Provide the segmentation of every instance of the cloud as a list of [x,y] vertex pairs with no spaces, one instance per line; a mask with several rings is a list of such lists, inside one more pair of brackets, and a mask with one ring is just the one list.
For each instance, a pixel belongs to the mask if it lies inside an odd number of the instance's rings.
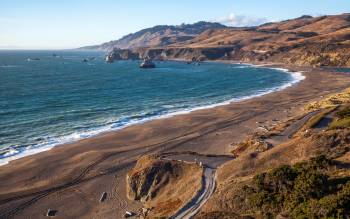
[[271,22],[271,20],[264,18],[260,18],[243,15],[237,15],[233,13],[232,13],[228,15],[228,16],[220,18],[216,20],[215,21],[223,24],[229,26],[239,27],[254,26],[260,25],[264,23]]

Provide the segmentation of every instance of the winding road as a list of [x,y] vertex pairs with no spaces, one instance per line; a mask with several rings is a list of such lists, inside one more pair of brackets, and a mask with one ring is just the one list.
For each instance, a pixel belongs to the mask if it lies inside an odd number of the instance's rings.
[[210,197],[214,191],[215,189],[216,184],[215,179],[215,169],[209,168],[210,167],[205,167],[203,171],[202,186],[195,197],[194,197],[182,208],[174,215],[169,218],[174,219],[187,219],[191,218],[197,214],[202,206],[203,206]]
[[266,141],[274,146],[278,145],[289,140],[289,139],[293,137],[293,135],[299,131],[310,119],[318,113],[319,113],[318,109],[317,111],[314,111],[307,114],[300,119],[296,121],[289,126],[283,131],[280,134],[276,135],[273,136],[266,140]]
[[203,169],[202,182],[201,187],[198,191],[196,195],[184,206],[180,209],[173,215],[169,218],[174,219],[187,219],[191,218],[197,214],[201,208],[207,201],[213,193],[215,189],[216,185],[216,168],[228,161],[235,159],[231,156],[221,155],[205,155],[194,153],[177,153],[173,154],[169,154],[162,158],[171,160],[175,160],[193,163],[201,163],[204,165],[201,165]]
[[[203,163],[203,167],[202,186],[198,192],[188,203],[172,216],[169,218],[174,219],[189,219],[193,217],[198,213],[200,209],[207,201],[213,193],[215,189],[216,185],[215,175],[216,173],[216,168],[226,162],[234,158],[227,156],[209,156],[197,154],[176,154],[172,155],[168,155],[166,159],[179,160],[189,162],[199,162]],[[308,120],[320,111],[314,111],[307,114],[300,119],[296,121],[289,126],[279,135],[274,136],[267,141],[275,146],[290,139],[296,132],[302,128]]]

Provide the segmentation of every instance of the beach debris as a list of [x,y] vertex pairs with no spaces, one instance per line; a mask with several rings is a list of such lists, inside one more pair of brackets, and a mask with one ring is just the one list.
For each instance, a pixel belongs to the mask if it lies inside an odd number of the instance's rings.
[[46,216],[49,217],[55,217],[58,211],[57,210],[49,209],[48,208]]
[[200,168],[201,167],[205,167],[204,166],[201,160],[199,163]]
[[103,192],[101,195],[99,202],[100,200],[100,202],[104,202],[107,197],[107,192]]
[[127,218],[131,217],[135,215],[135,213],[128,211],[126,211],[123,217],[126,218]]
[[150,209],[146,208],[142,208],[138,210],[138,214],[137,215],[141,217],[139,218],[143,218],[147,217],[148,213],[149,215]]
[[268,131],[269,131],[268,127],[266,126],[260,125],[262,126],[260,126],[257,128],[267,132]]
[[144,215],[148,213],[149,211],[149,209],[147,208],[142,208],[141,211],[142,209],[142,214],[144,214]]

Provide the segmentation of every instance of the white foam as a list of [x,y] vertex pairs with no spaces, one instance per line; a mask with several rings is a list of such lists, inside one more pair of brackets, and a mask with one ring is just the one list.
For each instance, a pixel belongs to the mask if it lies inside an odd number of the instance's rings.
[[12,148],[5,153],[4,154],[3,156],[8,157],[6,156],[11,156],[19,152],[18,150]]
[[277,87],[270,88],[266,90],[262,90],[254,95],[249,95],[239,98],[235,98],[225,101],[219,103],[211,104],[205,106],[201,106],[168,113],[167,114],[148,117],[137,119],[126,120],[120,119],[118,123],[112,123],[108,125],[92,129],[87,130],[81,133],[74,133],[69,135],[51,139],[45,142],[38,144],[34,146],[30,146],[25,149],[21,151],[13,149],[14,150],[10,149],[9,152],[4,154],[2,159],[0,159],[0,166],[8,164],[10,161],[42,152],[47,151],[58,145],[66,144],[75,142],[79,140],[89,138],[107,132],[119,130],[133,125],[140,124],[153,120],[160,119],[169,118],[174,116],[186,114],[199,110],[207,109],[230,104],[230,103],[237,102],[261,96],[278,91],[285,89],[305,79],[305,76],[300,72],[291,72],[287,69],[281,68],[272,68],[261,66],[254,65],[248,64],[250,65],[246,67],[268,68],[273,69],[291,74],[293,79],[289,82]]
[[19,66],[14,65],[1,65],[0,67],[3,68],[15,68]]

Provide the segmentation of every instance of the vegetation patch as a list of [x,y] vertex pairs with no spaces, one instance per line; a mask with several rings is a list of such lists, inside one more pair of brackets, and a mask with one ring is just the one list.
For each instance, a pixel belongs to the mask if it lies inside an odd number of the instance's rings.
[[268,172],[262,173],[255,176],[251,184],[244,186],[243,193],[247,201],[249,208],[255,213],[259,212],[266,218],[274,218],[278,215],[283,215],[289,218],[346,218],[350,216],[350,179],[347,177],[331,177],[331,170],[335,168],[334,162],[324,156],[318,156],[307,162],[298,163],[293,166],[287,165],[283,165]]
[[311,117],[305,125],[306,130],[307,129],[316,127],[319,122],[328,114],[332,112],[332,111],[336,109],[336,106],[332,106],[334,107],[330,107],[325,110],[323,110],[315,115],[316,116]]
[[344,108],[344,109],[337,112],[336,114],[339,118],[343,119],[342,118],[350,117],[350,107],[348,107]]
[[349,103],[350,101],[350,88],[348,88],[343,91],[339,93],[330,95],[325,98],[324,98],[321,100],[313,102],[307,105],[306,108],[308,110],[324,109],[327,108],[332,107],[346,103]]
[[350,107],[346,107],[345,109],[341,110],[338,112],[336,114],[338,118],[332,122],[329,126],[329,129],[343,129],[350,128]]
[[196,216],[196,218],[205,219],[252,219],[252,217],[246,216],[245,218],[243,215],[243,217],[238,214],[231,212],[227,212],[216,211],[212,212],[203,212]]
[[244,141],[241,142],[237,144],[233,150],[231,150],[231,153],[236,157],[238,157],[249,149],[250,152],[263,152],[271,148],[272,146],[271,144],[265,141],[264,136],[261,136],[255,135],[250,138],[248,138]]

